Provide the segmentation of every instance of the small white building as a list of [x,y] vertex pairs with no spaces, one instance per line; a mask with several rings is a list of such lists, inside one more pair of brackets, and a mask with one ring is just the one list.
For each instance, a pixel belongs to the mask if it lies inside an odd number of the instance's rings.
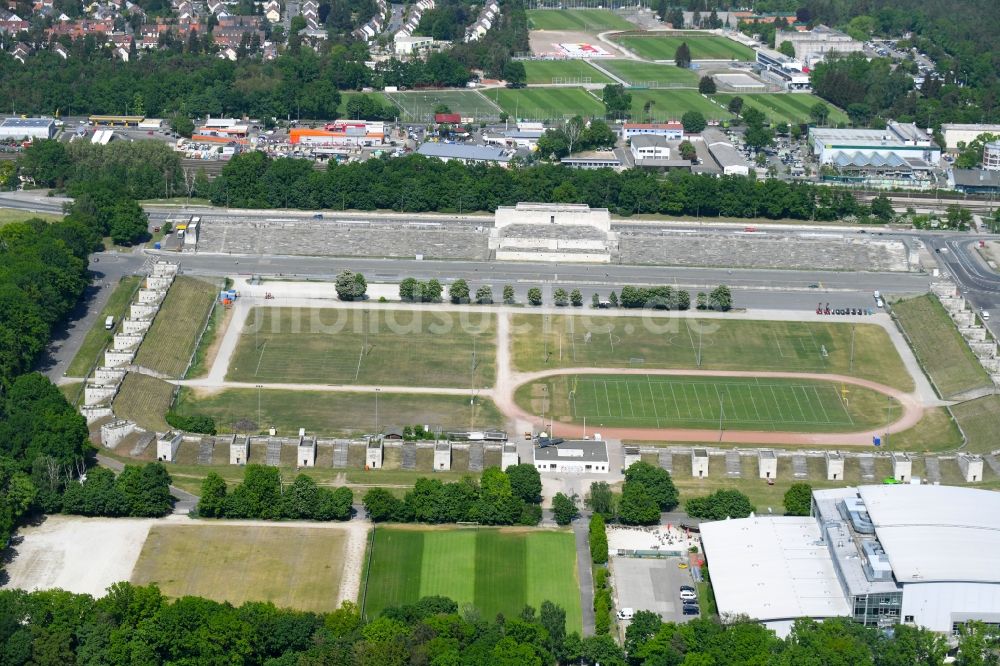
[[707,478],[709,474],[709,457],[707,449],[692,449],[691,458],[692,477],[697,478]]
[[961,454],[957,460],[959,467],[966,482],[972,483],[982,481],[983,476],[984,462],[981,456],[973,454]]
[[296,463],[297,467],[315,467],[317,447],[317,440],[313,437],[308,437],[304,435],[300,435],[297,450],[297,456]]
[[630,138],[630,150],[634,158],[637,162],[650,159],[657,159],[670,160],[670,150],[667,138],[663,135],[647,134],[640,134]]
[[366,449],[366,469],[381,469],[383,462],[383,443],[381,437],[372,437],[368,442]]
[[890,455],[893,473],[893,478],[900,483],[908,483],[912,478],[912,460],[908,454],[901,452],[894,452]]
[[843,455],[835,451],[825,453],[827,477],[826,475],[827,480],[844,480],[844,459]]
[[182,434],[178,432],[168,432],[157,438],[156,450],[157,456],[157,460],[163,462],[173,462],[182,439]]
[[777,459],[773,450],[769,450],[763,449],[758,452],[759,474],[759,478],[766,479],[775,479],[777,476]]
[[518,465],[520,461],[516,445],[508,443],[502,446],[501,461],[501,469],[505,470],[509,467]]
[[229,461],[231,465],[247,465],[250,451],[250,440],[249,436],[245,436],[233,435],[230,443],[229,454]]
[[452,443],[449,441],[437,441],[434,445],[433,467],[435,471],[447,471],[451,469],[452,461]]
[[609,462],[606,442],[598,440],[567,440],[545,446],[533,448],[533,464],[539,472],[556,473],[587,474],[607,474],[609,470]]
[[954,151],[958,149],[958,144],[962,143],[966,144],[970,143],[983,134],[989,134],[1000,135],[1000,124],[973,124],[945,123],[941,125],[941,132],[946,146],[948,150]]

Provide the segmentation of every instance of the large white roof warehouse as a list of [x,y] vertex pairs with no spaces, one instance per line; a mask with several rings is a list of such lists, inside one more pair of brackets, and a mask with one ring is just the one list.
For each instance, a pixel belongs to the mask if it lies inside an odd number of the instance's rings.
[[975,620],[1000,626],[1000,493],[959,487],[920,485],[883,485],[813,491],[812,517],[758,517],[701,524],[701,534],[716,598],[722,617],[744,615],[761,621],[783,635],[795,618],[844,615],[870,626],[888,626],[903,622],[947,633],[955,632],[964,622]]
[[701,524],[701,536],[708,559],[718,610],[724,616],[746,615],[764,622],[780,635],[785,635],[794,619],[801,617],[820,618],[850,615],[850,609],[842,592],[830,559],[827,555],[816,519],[809,517],[772,517],[768,516],[706,523]]

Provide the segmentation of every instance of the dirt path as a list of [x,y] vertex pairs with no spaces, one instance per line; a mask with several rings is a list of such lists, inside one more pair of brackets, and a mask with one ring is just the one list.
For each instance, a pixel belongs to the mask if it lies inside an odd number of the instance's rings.
[[[696,442],[722,442],[739,443],[871,445],[873,436],[899,432],[914,426],[923,417],[924,407],[916,396],[872,381],[834,374],[744,371],[697,371],[678,369],[618,369],[596,368],[566,368],[553,370],[511,374],[510,386],[515,387],[525,383],[553,376],[580,374],[597,375],[643,375],[806,379],[839,382],[871,389],[895,398],[903,407],[903,415],[887,428],[854,433],[809,433],[733,430],[665,428],[601,428],[602,435],[607,438]],[[513,389],[495,392],[494,399],[500,411],[509,417],[528,421],[539,426],[543,425],[538,417],[525,411],[514,402]],[[581,424],[554,424],[553,436],[578,437],[585,435]]]

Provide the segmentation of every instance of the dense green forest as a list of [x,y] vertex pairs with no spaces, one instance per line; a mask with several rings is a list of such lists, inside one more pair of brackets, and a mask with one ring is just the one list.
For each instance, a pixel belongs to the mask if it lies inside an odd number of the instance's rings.
[[[328,615],[279,609],[268,603],[249,602],[237,607],[196,597],[166,600],[155,586],[141,587],[118,582],[100,599],[58,591],[32,592],[0,589],[0,662],[8,666],[86,664],[237,664],[279,666],[535,666],[562,664],[617,666],[807,666],[941,666],[947,647],[942,637],[901,624],[890,634],[861,626],[843,617],[824,621],[799,620],[784,641],[755,622],[742,621],[727,627],[701,617],[684,624],[663,623],[653,612],[637,612],[621,647],[608,634],[584,638],[566,631],[565,610],[546,601],[538,609],[527,607],[516,617],[482,618],[473,607],[462,607],[445,597],[426,597],[413,604],[385,609],[377,618],[363,618],[355,604],[347,603]],[[955,665],[966,666],[995,663],[997,636],[975,625],[960,638]]]
[[716,177],[673,171],[665,177],[636,170],[619,173],[611,170],[579,170],[545,164],[510,169],[439,161],[418,156],[372,159],[362,163],[331,164],[325,172],[314,170],[311,161],[285,158],[271,159],[261,153],[249,153],[233,158],[214,181],[201,180],[197,195],[210,197],[216,205],[261,208],[389,209],[416,212],[494,211],[498,205],[513,205],[520,201],[586,203],[594,207],[606,207],[619,214],[653,214],[834,220],[852,216],[867,217],[870,207],[858,204],[850,192],[834,188],[737,176]]

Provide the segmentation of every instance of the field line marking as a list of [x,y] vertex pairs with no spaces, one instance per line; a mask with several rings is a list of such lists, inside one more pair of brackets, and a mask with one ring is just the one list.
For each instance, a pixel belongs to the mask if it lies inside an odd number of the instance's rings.
[[782,409],[781,402],[777,397],[775,391],[775,387],[773,384],[768,386],[774,401],[776,418],[771,421],[772,427],[776,424],[784,423],[785,421],[784,410]]
[[[619,407],[620,417],[625,418],[623,406],[622,401],[622,397],[620,391],[620,386],[616,391],[616,396],[618,401]],[[627,381],[626,384],[627,387]]]
[[[685,386],[690,386],[694,394],[695,399],[698,405],[702,421],[707,421],[708,419],[705,414],[702,397],[700,396],[699,389],[699,385],[695,383],[690,384],[686,384]],[[706,396],[708,393],[707,388],[705,388]]]
[[631,381],[626,379],[625,384],[628,395],[628,402],[633,419],[635,418],[635,414],[633,406],[633,402],[631,396],[630,389],[630,385]]
[[713,383],[713,387],[714,389],[720,405],[720,421],[724,421],[725,409],[725,405],[722,396],[719,391],[719,384]]
[[261,348],[261,350],[257,365],[255,370],[254,377],[257,377],[265,350],[266,350],[267,338]]
[[649,375],[646,375],[647,383],[650,391],[652,408],[654,412],[654,417],[659,429],[659,424],[658,411],[656,408],[656,399],[653,393],[653,389],[651,380]]
[[832,423],[823,403],[823,401],[818,392],[818,387],[813,386],[813,391],[820,406],[822,410],[827,423]]
[[698,351],[693,340],[693,336],[691,332],[691,328],[685,320],[685,328],[688,334],[692,352],[695,357],[695,362],[697,367],[702,367],[700,361],[703,360],[698,358]]
[[673,382],[668,382],[667,385],[670,389],[675,408],[675,412],[678,419],[680,419],[682,413],[678,403],[675,391]]
[[[848,406],[844,401],[843,395],[837,390],[836,394],[839,398],[845,414],[846,414],[851,425],[855,424],[854,423],[853,419],[850,414]],[[831,386],[831,390],[834,390]]]
[[803,422],[808,421],[803,408],[796,391],[798,387],[795,385],[791,385],[791,394],[794,399],[802,417],[801,421]]
[[779,351],[779,355],[783,358],[787,357],[782,348],[779,340],[778,340],[776,332],[772,328],[772,335]]
[[809,397],[807,387],[806,385],[803,385],[800,387],[803,395],[803,399],[810,409],[813,415],[813,422],[818,422],[819,416],[815,409],[815,407]]
[[607,381],[605,380],[601,383],[603,383],[606,400],[608,408],[608,417],[612,417],[610,398],[607,385]]
[[757,420],[759,423],[762,419],[754,398],[754,392],[759,389],[759,379],[755,378],[757,386],[748,385],[751,403],[757,416]]
[[360,369],[364,353],[364,344],[362,344],[358,359],[355,377],[355,382],[357,382],[359,377]]

